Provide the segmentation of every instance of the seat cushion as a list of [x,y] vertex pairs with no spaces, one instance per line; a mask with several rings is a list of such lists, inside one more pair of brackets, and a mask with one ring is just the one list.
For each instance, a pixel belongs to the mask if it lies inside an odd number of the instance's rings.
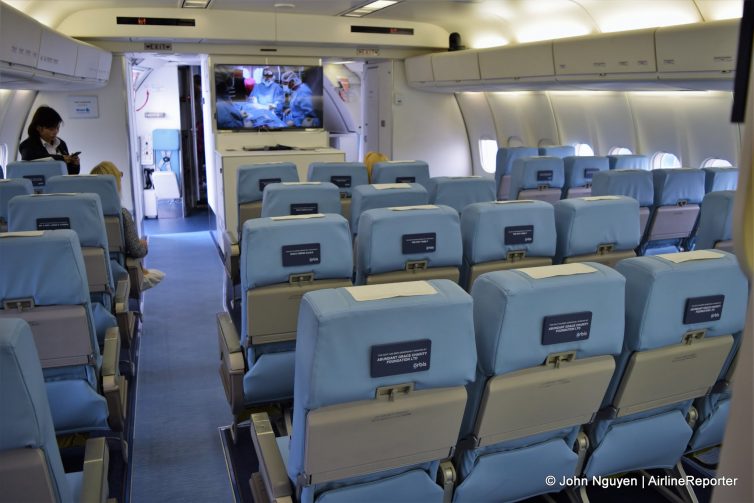
[[107,421],[109,413],[105,398],[97,393],[88,382],[81,380],[63,380],[59,381],[49,381],[45,383],[55,430],[58,435],[82,431],[103,430],[109,430]]

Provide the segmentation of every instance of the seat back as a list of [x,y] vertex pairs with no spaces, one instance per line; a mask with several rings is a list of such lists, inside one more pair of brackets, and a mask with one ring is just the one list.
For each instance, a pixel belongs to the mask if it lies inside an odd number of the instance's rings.
[[528,158],[520,158],[514,161],[511,176],[510,194],[509,199],[531,199],[547,201],[552,203],[560,199],[562,188],[564,184],[564,164],[562,158],[552,157],[530,157]]
[[356,186],[369,184],[368,172],[365,164],[358,162],[322,162],[310,164],[307,177],[307,181],[312,181],[329,182],[334,184],[339,188],[341,199],[341,213],[350,222],[352,190]]
[[430,179],[429,200],[430,204],[438,204],[453,207],[459,214],[468,205],[476,203],[493,201],[496,199],[494,180],[490,178],[474,177],[435,177]]
[[564,158],[572,156],[575,156],[575,147],[571,145],[563,145],[559,146],[554,146],[538,147],[538,155],[541,156]]
[[623,170],[627,169],[632,170],[650,170],[649,160],[647,156],[634,154],[628,154],[624,155],[608,155],[610,170]]
[[350,221],[351,231],[354,236],[358,233],[359,217],[365,210],[397,206],[411,206],[427,204],[429,196],[427,190],[421,184],[395,183],[373,184],[354,187],[352,194],[351,217]]
[[733,253],[732,230],[732,225],[735,191],[728,190],[711,192],[705,195],[701,207],[698,229],[696,235],[695,249],[702,249],[719,248]]
[[340,192],[337,186],[328,182],[283,182],[270,185],[263,193],[261,217],[267,217],[293,215],[302,215],[320,213],[326,214],[330,213],[341,214]]
[[111,294],[115,287],[109,257],[109,248],[101,204],[97,194],[86,193],[84,194],[50,194],[23,196],[16,197],[9,204],[9,230],[13,232],[45,230],[70,229],[76,232],[82,249],[89,289],[92,294]]
[[638,247],[641,238],[638,200],[624,196],[592,196],[588,197],[562,200],[554,203],[557,234],[556,263],[596,262],[611,266],[623,259],[635,256],[634,249]]
[[513,163],[516,159],[524,157],[532,157],[540,155],[536,147],[502,147],[497,150],[496,159],[495,184],[496,184],[496,198],[499,200],[508,200],[510,193],[510,179]]
[[594,174],[603,171],[609,171],[609,161],[606,157],[592,156],[569,156],[563,158],[564,164],[564,176],[565,178],[562,195],[562,199],[576,197],[586,197],[591,195],[591,188]]
[[2,374],[0,381],[0,422],[3,432],[0,436],[0,483],[5,501],[72,502],[72,493],[65,476],[56,439],[44,382],[35,345],[28,324],[21,319],[0,319],[0,367]]
[[515,200],[473,204],[467,207],[461,215],[461,228],[463,244],[463,264],[461,285],[469,291],[473,283],[481,274],[504,269],[550,265],[556,250],[556,235],[553,205],[544,201],[526,200]]
[[295,340],[297,315],[301,297],[306,291],[350,285],[353,268],[353,255],[348,224],[342,216],[335,214],[315,214],[311,215],[277,217],[253,219],[244,224],[241,249],[242,320],[241,343],[246,347],[261,344]]
[[594,173],[592,183],[592,195],[596,196],[613,195],[632,197],[639,202],[640,210],[640,235],[644,236],[654,198],[654,193],[652,173],[648,171],[638,170],[619,170]]
[[7,231],[8,214],[8,204],[11,198],[20,195],[29,195],[33,193],[33,188],[31,180],[20,178],[22,179],[0,179],[0,232],[4,232]]
[[81,249],[76,232],[70,230],[55,230],[0,234],[0,318],[23,318],[31,326],[39,357],[47,380],[47,387],[56,431],[60,434],[83,431],[108,430],[108,406],[104,397],[98,393],[98,378],[102,360],[100,355]]
[[416,160],[409,161],[386,161],[378,162],[373,165],[370,179],[372,184],[407,183],[417,183],[429,191],[429,180],[430,176],[427,162]]
[[614,356],[620,353],[623,336],[623,317],[624,279],[614,270],[595,262],[528,268],[494,272],[480,276],[472,288],[478,360],[476,380],[469,388],[469,400],[462,429],[462,440],[456,459],[462,483],[455,489],[454,502],[486,501],[493,493],[496,501],[516,501],[563,488],[545,484],[546,477],[572,477],[579,474],[579,460],[586,452],[577,440],[582,425],[589,423],[599,409],[615,366]]
[[704,189],[705,173],[699,169],[659,169],[652,171],[654,190],[654,204],[650,222],[645,239],[645,243],[656,241],[685,239],[690,236],[696,222],[704,195]]
[[[323,290],[307,293],[302,301],[295,362],[293,429],[287,467],[291,480],[297,481],[303,499],[340,484],[333,483],[346,478],[351,485],[381,478],[374,473],[388,470],[382,478],[417,468],[430,472],[430,464],[449,456],[455,445],[466,400],[465,387],[473,378],[476,361],[471,298],[459,287],[446,279],[387,285],[375,285]],[[354,492],[352,501],[364,500],[364,496]],[[442,491],[435,485],[432,496]]]
[[356,253],[356,284],[368,284],[435,279],[449,279],[458,283],[462,256],[462,245],[459,216],[455,210],[447,206],[423,205],[419,206],[381,208],[369,210],[362,213],[359,223],[359,238]]
[[22,178],[29,179],[32,183],[35,193],[41,193],[45,192],[46,180],[53,176],[64,175],[68,173],[66,165],[63,161],[48,160],[46,161],[20,161],[8,163],[6,168],[7,172],[7,178]]
[[263,194],[264,188],[271,183],[290,182],[299,182],[298,172],[295,164],[290,162],[282,162],[280,163],[255,164],[239,166],[237,173],[238,233],[240,238],[244,222],[250,219],[261,217]]
[[117,255],[117,259],[123,266],[125,257],[125,244],[120,196],[118,192],[115,178],[111,175],[65,175],[50,178],[47,182],[47,193],[95,193],[99,195],[106,227],[110,255]]
[[742,329],[748,300],[746,279],[739,267],[735,256],[721,251],[701,250],[691,252],[631,258],[621,262],[615,267],[626,279],[626,325],[624,347],[603,406],[604,413],[594,428],[593,442],[594,450],[585,468],[585,476],[604,475],[644,468],[673,467],[685,452],[692,431],[685,419],[693,398],[704,396],[715,383],[729,357],[735,334]]
[[705,193],[710,193],[710,192],[731,190],[735,191],[737,187],[738,175],[738,169],[733,167],[707,167],[702,169],[705,173]]

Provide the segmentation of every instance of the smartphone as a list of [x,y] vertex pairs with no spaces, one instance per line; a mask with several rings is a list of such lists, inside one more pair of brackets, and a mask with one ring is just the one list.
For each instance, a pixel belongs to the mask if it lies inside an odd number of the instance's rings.
[[69,155],[72,156],[77,156],[82,153],[80,152],[82,151],[79,151],[75,152]]

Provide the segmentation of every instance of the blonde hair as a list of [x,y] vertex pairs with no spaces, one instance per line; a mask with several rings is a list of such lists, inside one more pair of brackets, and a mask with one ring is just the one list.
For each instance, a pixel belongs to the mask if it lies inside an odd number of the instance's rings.
[[364,162],[367,168],[368,177],[371,183],[372,168],[375,163],[380,162],[388,161],[390,159],[384,154],[379,152],[373,151],[369,151],[365,156]]
[[102,161],[93,168],[90,173],[96,175],[112,175],[115,179],[116,184],[119,194],[121,190],[121,180],[123,173],[119,170],[115,164],[109,161]]

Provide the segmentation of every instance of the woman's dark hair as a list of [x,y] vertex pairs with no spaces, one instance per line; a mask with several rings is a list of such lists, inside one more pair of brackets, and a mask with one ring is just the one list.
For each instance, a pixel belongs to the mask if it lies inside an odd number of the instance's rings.
[[28,137],[40,137],[36,127],[54,128],[63,122],[62,117],[51,107],[45,105],[38,107],[34,114],[27,130]]

